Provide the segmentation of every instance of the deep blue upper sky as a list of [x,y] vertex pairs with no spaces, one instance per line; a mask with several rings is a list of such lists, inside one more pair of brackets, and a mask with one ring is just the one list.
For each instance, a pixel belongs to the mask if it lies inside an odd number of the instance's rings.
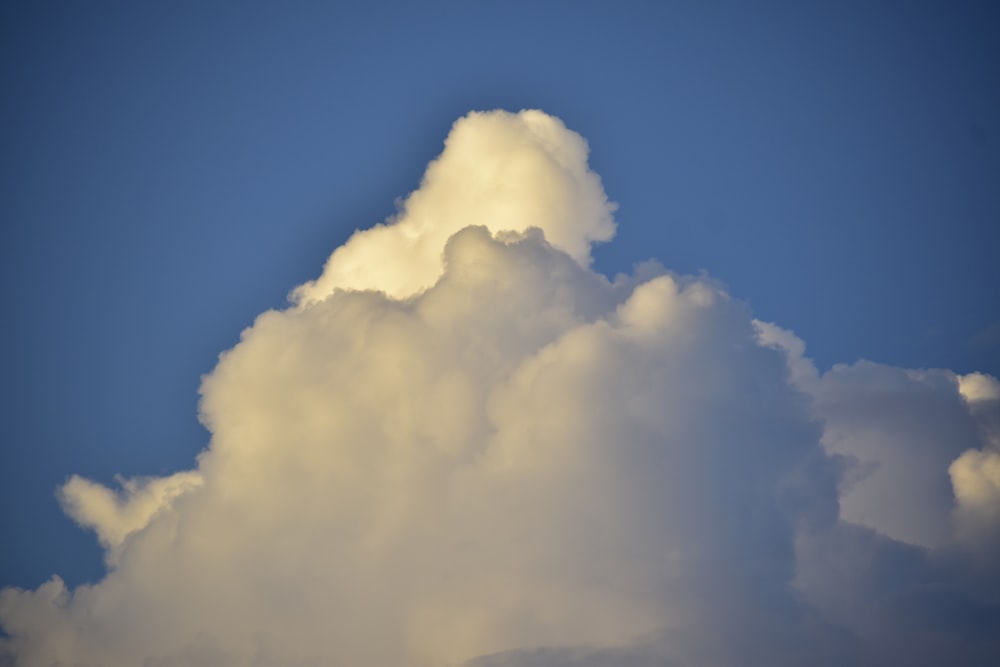
[[394,200],[412,190],[455,119],[472,109],[537,107],[558,116],[587,139],[610,198],[620,201],[618,238],[596,252],[596,268],[611,275],[651,256],[679,272],[707,271],[752,305],[757,316],[795,330],[821,368],[865,358],[896,365],[1000,373],[1000,13],[988,3],[728,3],[724,2],[550,3],[507,2],[426,3],[5,3],[0,11],[2,289],[4,308],[0,450],[0,585],[35,586],[56,571],[73,584],[100,576],[100,554],[94,541],[61,515],[52,492],[72,472],[107,482],[115,475],[159,474],[190,466],[209,438],[196,419],[198,380],[261,310],[282,306],[290,288],[317,275],[327,254],[355,228],[369,226],[394,212]]

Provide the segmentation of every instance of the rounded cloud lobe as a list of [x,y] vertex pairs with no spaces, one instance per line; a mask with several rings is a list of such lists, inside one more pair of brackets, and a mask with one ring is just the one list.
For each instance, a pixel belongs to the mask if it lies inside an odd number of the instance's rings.
[[295,289],[293,307],[261,314],[202,384],[202,419],[213,435],[194,470],[159,479],[121,480],[121,493],[73,476],[58,494],[70,517],[94,531],[107,550],[109,571],[101,582],[68,590],[57,576],[34,591],[7,589],[0,593],[1,655],[12,664],[147,665],[718,665],[885,664],[888,655],[915,664],[988,663],[997,657],[1000,622],[996,379],[941,371],[909,371],[864,362],[818,374],[794,334],[754,320],[747,306],[707,279],[679,276],[650,265],[612,281],[590,270],[590,244],[611,238],[613,207],[587,163],[587,144],[558,120],[539,111],[474,113],[456,122],[441,154],[393,220],[356,234],[332,255],[319,279]]
[[448,238],[469,225],[486,226],[491,232],[520,231],[538,227],[549,242],[585,266],[590,264],[590,243],[611,239],[615,229],[612,214],[616,206],[608,201],[598,176],[587,165],[588,145],[583,138],[567,129],[560,120],[533,109],[518,114],[473,112],[457,122],[446,140],[444,153],[429,165],[419,189],[407,196],[397,216],[368,230],[358,231],[331,255],[320,277],[295,289],[293,299],[303,305],[321,300],[337,289],[375,289],[397,298],[407,297],[431,286],[442,273],[442,250]]

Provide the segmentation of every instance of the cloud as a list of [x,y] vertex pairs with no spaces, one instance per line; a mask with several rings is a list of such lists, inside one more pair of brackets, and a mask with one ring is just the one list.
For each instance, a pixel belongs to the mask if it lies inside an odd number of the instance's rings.
[[974,543],[987,540],[995,542],[1000,536],[1000,452],[989,450],[967,450],[949,467],[949,471],[957,500],[956,512],[959,531],[964,539]]
[[548,241],[586,267],[590,262],[590,244],[610,239],[616,227],[611,216],[616,206],[608,201],[598,176],[587,167],[588,145],[582,137],[567,130],[560,120],[539,111],[530,110],[515,114],[473,112],[455,124],[445,143],[445,152],[428,166],[421,186],[404,201],[398,216],[370,229],[358,231],[331,255],[320,278],[298,287],[292,295],[299,304],[320,301],[337,289],[375,289],[397,298],[409,296],[432,285],[442,273],[441,251],[449,237],[469,225],[481,225],[494,232],[542,229]]
[[989,404],[1000,400],[1000,383],[993,377],[980,373],[973,373],[958,377],[959,394],[972,406],[977,406],[981,404]]
[[[123,481],[121,494],[74,476],[58,494],[70,516],[96,533],[108,552],[109,573],[100,582],[68,590],[57,576],[34,591],[6,589],[0,594],[0,622],[8,636],[0,650],[12,664],[147,665],[713,665],[884,664],[887,654],[919,665],[995,658],[1000,598],[991,532],[996,526],[991,378],[859,363],[819,374],[793,333],[754,320],[748,307],[709,279],[680,276],[649,263],[613,282],[590,270],[590,244],[611,237],[613,207],[587,163],[587,143],[551,115],[527,111],[473,113],[456,123],[441,154],[394,219],[356,235],[332,254],[319,278],[296,289],[291,308],[261,314],[202,384],[201,418],[213,436],[194,470],[159,479]],[[954,611],[958,624],[934,616],[944,606]]]
[[94,530],[106,551],[110,564],[114,564],[127,538],[145,527],[158,512],[168,510],[175,498],[201,485],[203,479],[195,472],[180,472],[168,477],[154,478],[118,479],[123,491],[118,493],[104,486],[74,475],[59,489],[58,496],[64,511],[80,525]]

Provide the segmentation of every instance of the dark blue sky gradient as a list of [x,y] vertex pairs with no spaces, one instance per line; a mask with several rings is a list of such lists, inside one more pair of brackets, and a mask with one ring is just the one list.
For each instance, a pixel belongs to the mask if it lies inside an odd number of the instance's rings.
[[413,190],[454,120],[471,109],[540,107],[590,140],[593,166],[620,205],[618,238],[596,252],[596,268],[611,275],[651,256],[679,272],[708,271],[764,318],[798,332],[821,368],[862,358],[909,367],[935,366],[1000,374],[1000,14],[991,3],[568,3],[472,2],[430,3],[24,3],[0,7],[2,289],[4,308],[0,453],[0,585],[36,586],[55,572],[72,584],[97,578],[103,570],[95,541],[62,516],[52,492],[72,472],[108,483],[115,475],[160,474],[188,467],[209,438],[196,419],[198,380],[263,309],[281,307],[290,288],[317,275],[328,253],[356,228],[370,226],[393,212],[395,199]]

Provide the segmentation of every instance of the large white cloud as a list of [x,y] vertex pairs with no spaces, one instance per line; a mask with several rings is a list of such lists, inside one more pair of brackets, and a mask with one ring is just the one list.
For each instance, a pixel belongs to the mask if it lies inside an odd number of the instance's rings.
[[[263,313],[202,383],[202,418],[213,437],[194,470],[161,479],[125,481],[121,493],[73,476],[59,494],[70,516],[95,532],[108,551],[109,574],[97,584],[68,590],[57,576],[34,591],[7,589],[0,593],[0,622],[8,636],[0,650],[15,665],[165,665],[684,665],[881,664],[887,655],[907,656],[913,664],[996,658],[998,647],[980,628],[996,629],[1000,598],[993,561],[998,504],[995,448],[996,379],[937,371],[910,371],[863,363],[818,373],[792,333],[753,320],[749,309],[709,280],[678,276],[651,264],[612,283],[589,269],[590,243],[611,237],[613,206],[587,163],[587,144],[554,117],[529,111],[473,113],[457,122],[440,155],[394,221],[356,234],[331,256],[321,277],[296,289],[292,308]],[[933,617],[941,594],[970,621],[956,625]]]

